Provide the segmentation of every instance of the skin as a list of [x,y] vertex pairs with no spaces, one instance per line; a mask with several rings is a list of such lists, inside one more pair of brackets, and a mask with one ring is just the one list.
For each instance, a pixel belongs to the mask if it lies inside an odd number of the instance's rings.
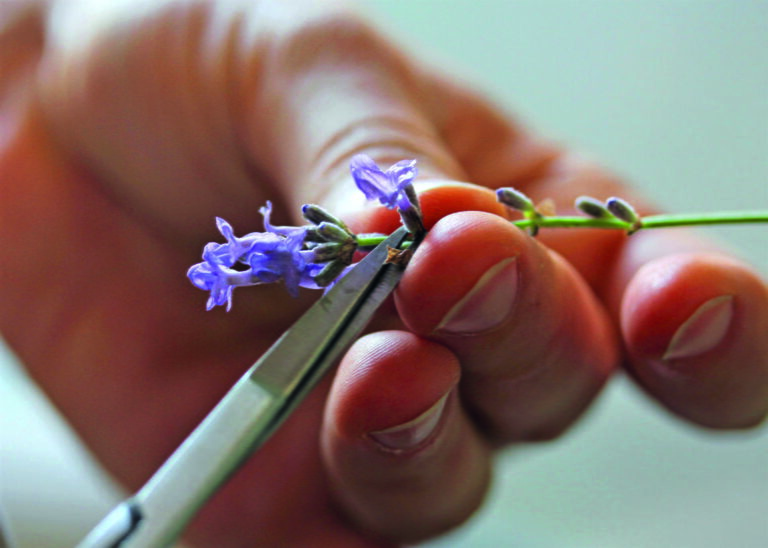
[[[12,246],[0,270],[0,330],[35,379],[111,473],[130,490],[140,486],[232,384],[316,296],[290,299],[279,286],[236,291],[233,311],[204,312],[205,296],[182,276],[215,233],[213,216],[225,217],[240,234],[261,228],[256,210],[269,198],[276,203],[275,221],[293,222],[302,202],[322,203],[361,231],[387,231],[398,222],[391,212],[364,205],[346,170],[351,155],[365,151],[383,166],[404,158],[418,158],[428,235],[409,265],[393,302],[275,437],[214,498],[189,528],[188,542],[202,546],[390,546],[427,538],[463,522],[478,507],[489,483],[492,449],[504,444],[550,439],[571,426],[621,364],[651,396],[682,418],[710,428],[745,428],[760,424],[768,409],[768,296],[765,284],[754,272],[693,236],[674,231],[632,235],[593,231],[544,231],[536,241],[507,223],[489,188],[514,185],[538,200],[552,197],[563,213],[576,195],[623,196],[644,211],[651,210],[609,173],[540,140],[477,95],[410,59],[345,6],[262,0],[258,2],[152,2],[144,10],[110,3],[94,10],[82,2],[49,3],[11,2],[0,7],[0,239]],[[437,329],[445,316],[493,265],[514,257],[518,290],[510,312],[488,329],[458,334]],[[733,295],[733,315],[723,340],[712,350],[683,360],[660,359],[677,328],[706,300],[723,294]],[[376,443],[368,434],[411,421],[448,394],[436,431],[417,447],[394,452]]]

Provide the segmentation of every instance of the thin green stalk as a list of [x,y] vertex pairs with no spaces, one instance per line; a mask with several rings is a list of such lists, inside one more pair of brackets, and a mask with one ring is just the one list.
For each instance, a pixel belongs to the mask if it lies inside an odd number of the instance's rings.
[[377,234],[361,234],[357,236],[358,248],[366,250],[371,249],[375,247],[387,238],[387,235]]
[[[663,228],[685,226],[724,224],[768,223],[768,210],[756,210],[756,211],[722,212],[691,214],[665,214],[643,216],[636,225],[614,217],[608,218],[595,218],[584,216],[544,216],[513,221],[513,224],[523,229],[536,227],[543,228],[586,228],[615,229],[633,232],[640,229]],[[374,247],[384,240],[387,236],[375,234],[358,235],[358,244],[361,249],[369,249]]]
[[721,212],[697,214],[662,214],[643,217],[641,221],[642,228],[656,228],[682,226],[721,224],[748,223],[755,223],[768,222],[768,211],[758,211],[728,212]]
[[628,230],[635,231],[641,229],[720,224],[731,224],[768,222],[768,211],[745,211],[741,212],[721,212],[694,214],[661,214],[642,217],[636,225],[616,218],[595,218],[580,216],[558,216],[523,219],[512,223],[521,228],[528,228],[536,226],[543,228],[595,228]]

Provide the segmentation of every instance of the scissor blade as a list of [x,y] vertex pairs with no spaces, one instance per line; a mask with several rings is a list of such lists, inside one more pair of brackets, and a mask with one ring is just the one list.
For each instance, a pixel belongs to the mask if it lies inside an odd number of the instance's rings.
[[93,533],[79,547],[102,548],[106,546],[139,547],[160,547],[172,544],[198,509],[242,463],[248,455],[269,437],[318,381],[365,326],[376,310],[395,287],[401,274],[401,268],[383,267],[387,254],[387,247],[398,247],[408,234],[401,228],[378,246],[310,309],[237,383],[141,490],[108,517],[100,530],[110,531],[109,535]]
[[373,250],[335,286],[301,317],[259,361],[253,369],[252,379],[272,391],[280,393],[293,392],[308,368],[314,368],[323,355],[340,346],[334,342],[346,331],[350,339],[357,335],[397,283],[402,272],[400,268],[382,268],[386,260],[389,248],[398,248],[408,233],[402,227]]

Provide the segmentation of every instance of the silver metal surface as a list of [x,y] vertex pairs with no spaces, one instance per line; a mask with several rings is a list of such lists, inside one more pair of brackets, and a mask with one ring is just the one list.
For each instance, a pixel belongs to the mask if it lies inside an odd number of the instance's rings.
[[104,548],[109,546],[148,548],[169,546],[177,539],[188,522],[205,502],[243,462],[259,446],[275,431],[360,333],[380,305],[395,287],[402,272],[398,266],[383,266],[387,256],[388,247],[398,247],[408,234],[402,227],[373,250],[330,291],[325,295],[254,364],[139,492],[120,506],[99,525],[103,533],[92,532],[78,548]]

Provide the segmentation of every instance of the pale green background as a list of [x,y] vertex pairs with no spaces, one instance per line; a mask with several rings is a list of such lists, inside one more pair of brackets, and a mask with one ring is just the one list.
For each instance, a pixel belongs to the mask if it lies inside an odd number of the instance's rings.
[[[546,135],[595,156],[634,182],[671,212],[768,206],[768,1],[614,1],[574,0],[506,1],[370,0],[365,2],[382,24],[393,29],[411,49],[436,60],[464,80],[472,82]],[[768,429],[717,436],[668,417],[622,378],[615,382],[582,424],[556,443],[508,450],[500,456],[496,482],[488,503],[475,519],[454,534],[429,545],[435,547],[764,548],[768,543]],[[16,371],[0,355],[0,497],[22,548],[68,547],[106,510],[113,496],[91,473],[80,449]],[[725,239],[763,272],[768,274],[767,227],[707,229]]]

